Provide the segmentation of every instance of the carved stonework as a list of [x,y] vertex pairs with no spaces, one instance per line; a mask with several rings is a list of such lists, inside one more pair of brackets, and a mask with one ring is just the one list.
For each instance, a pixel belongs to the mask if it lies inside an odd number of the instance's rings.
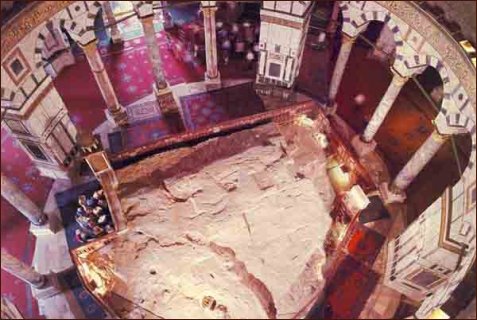
[[1,60],[3,61],[7,54],[9,52],[29,33],[34,29],[57,13],[74,3],[76,1],[38,1],[25,9],[16,17],[4,26],[1,31],[2,36],[1,39]]
[[414,3],[407,1],[375,1],[401,19],[413,29],[418,31],[424,37],[426,42],[434,48],[439,54],[444,62],[447,64],[463,86],[471,101],[474,109],[476,105],[476,88],[475,79],[476,77],[475,68],[460,47],[460,46],[444,28],[437,23],[424,11]]

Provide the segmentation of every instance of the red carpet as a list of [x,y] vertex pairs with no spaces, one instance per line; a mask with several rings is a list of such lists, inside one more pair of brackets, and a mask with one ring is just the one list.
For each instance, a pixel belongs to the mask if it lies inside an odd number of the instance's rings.
[[181,105],[183,110],[186,126],[188,130],[192,130],[216,124],[224,121],[247,116],[265,111],[261,100],[254,90],[252,81],[247,83],[238,85],[218,90],[187,96],[181,98]]
[[383,236],[355,221],[348,231],[344,241],[347,249],[339,252],[336,263],[336,270],[326,286],[324,300],[317,303],[306,317],[311,318],[340,319],[357,319],[363,310],[379,279],[380,275],[375,272],[371,269],[374,262],[385,241]]
[[[103,47],[99,49],[102,55],[106,70],[110,78],[119,101],[123,105],[128,105],[151,93],[153,81],[152,71],[147,54],[147,48],[143,37],[124,42],[123,49],[116,47]],[[54,83],[59,93],[66,105],[72,120],[75,124],[84,129],[92,130],[106,120],[105,113],[106,106],[84,55],[76,57],[76,64],[67,68],[55,78]],[[203,80],[205,70],[203,66],[199,65],[184,53],[184,61],[176,60],[167,48],[164,31],[156,35],[160,47],[165,76],[170,85],[174,85],[184,82],[195,82]],[[172,38],[174,44],[178,39]]]
[[340,263],[338,270],[330,285],[327,287],[326,298],[324,305],[326,309],[325,314],[325,318],[338,319],[357,319],[365,304],[368,298],[378,281],[379,275],[350,256],[345,256]]
[[349,242],[348,241],[347,249],[350,255],[354,257],[358,261],[371,266],[374,262],[380,250],[384,243],[385,239],[382,235],[364,226],[359,223],[355,223],[350,232],[352,232],[352,236]]
[[[52,180],[40,176],[37,170],[33,167],[30,159],[26,153],[22,150],[17,141],[10,137],[2,127],[1,160],[1,171],[16,184],[37,204],[42,208],[52,184]],[[2,248],[6,248],[8,252],[28,264],[31,264],[35,245],[35,237],[29,233],[30,224],[27,219],[6,201],[3,197],[1,200],[1,238]],[[30,288],[21,281],[6,272],[1,270],[1,291],[2,295],[6,295],[17,307],[24,317],[29,318],[39,318],[38,307],[36,301],[32,297]]]

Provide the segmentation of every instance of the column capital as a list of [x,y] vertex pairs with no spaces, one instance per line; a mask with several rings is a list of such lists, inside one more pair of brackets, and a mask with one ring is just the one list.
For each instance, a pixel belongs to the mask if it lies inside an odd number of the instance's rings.
[[432,133],[431,132],[431,137],[434,141],[439,142],[444,142],[449,139],[451,135],[447,134],[443,134],[438,131],[438,128],[434,120],[432,122],[434,129]]
[[392,67],[390,69],[393,75],[392,82],[394,84],[398,86],[404,86],[410,78],[411,77],[402,76],[397,70]]
[[345,33],[342,33],[342,43],[354,43],[358,37],[356,36],[351,36]]
[[216,7],[214,8],[218,7],[216,5],[217,1],[200,1],[202,9],[203,8],[211,8]]
[[148,23],[153,24],[154,16],[154,14],[149,14],[151,15],[138,16],[138,17],[140,21],[140,22],[144,23]]
[[202,5],[200,10],[201,10],[205,16],[209,16],[210,15],[215,14],[215,13],[218,9],[218,7],[216,6],[211,6],[203,7]]
[[83,49],[84,53],[88,56],[94,55],[97,49],[97,43],[98,43],[97,39],[94,39],[94,40],[88,43],[83,45],[78,43],[81,48]]

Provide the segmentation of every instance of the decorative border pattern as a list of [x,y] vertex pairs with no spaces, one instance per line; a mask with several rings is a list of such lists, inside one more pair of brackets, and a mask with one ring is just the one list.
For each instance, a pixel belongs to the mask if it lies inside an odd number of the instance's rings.
[[[11,53],[5,60],[2,64],[2,66],[6,71],[13,82],[17,86],[22,82],[31,71],[30,65],[26,59],[20,48],[16,47]],[[22,65],[23,69],[19,75],[15,75],[11,67],[11,63],[16,59],[18,59]]]
[[38,1],[22,11],[14,18],[8,22],[5,26],[1,28],[1,60],[3,61],[6,56],[16,45],[22,41],[24,37],[41,24],[49,19],[54,15],[67,7],[77,1]]
[[475,111],[476,105],[476,69],[455,40],[450,36],[446,30],[442,27],[427,13],[418,6],[410,1],[375,1],[380,5],[390,11],[401,19],[413,29],[419,31],[421,35],[425,35],[425,41],[435,49],[441,56],[444,61],[452,65],[452,70],[462,85],[469,96]]

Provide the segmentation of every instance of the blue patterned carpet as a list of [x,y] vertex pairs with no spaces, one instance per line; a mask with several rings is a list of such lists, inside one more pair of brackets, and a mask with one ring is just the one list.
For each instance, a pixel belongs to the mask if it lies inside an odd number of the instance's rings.
[[[77,206],[78,196],[82,194],[90,197],[100,186],[96,180],[85,184],[80,185],[55,195],[56,202],[60,211],[66,235],[67,243],[70,250],[74,249],[82,245],[82,243],[78,242],[75,237],[75,230],[79,227],[75,220],[74,216]],[[62,279],[59,281],[63,281],[65,285],[71,289],[74,296],[82,310],[86,318],[91,319],[102,319],[106,318],[106,314],[100,304],[86,291],[81,282],[75,269],[74,269],[62,275]]]

